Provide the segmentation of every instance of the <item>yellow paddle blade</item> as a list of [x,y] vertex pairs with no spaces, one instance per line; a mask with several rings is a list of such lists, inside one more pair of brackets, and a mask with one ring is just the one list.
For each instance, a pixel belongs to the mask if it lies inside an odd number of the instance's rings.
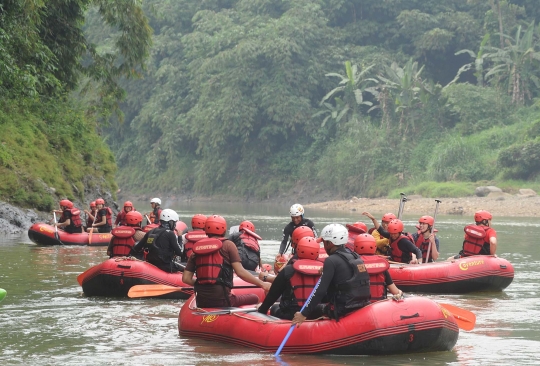
[[468,331],[472,330],[474,328],[476,321],[476,315],[471,312],[453,305],[440,303],[438,304],[445,309],[453,315],[459,328]]
[[174,292],[179,292],[187,290],[193,290],[193,287],[179,287],[163,285],[155,284],[151,284],[149,285],[138,285],[132,286],[128,292],[128,297],[132,298],[143,297],[154,297],[163,295]]

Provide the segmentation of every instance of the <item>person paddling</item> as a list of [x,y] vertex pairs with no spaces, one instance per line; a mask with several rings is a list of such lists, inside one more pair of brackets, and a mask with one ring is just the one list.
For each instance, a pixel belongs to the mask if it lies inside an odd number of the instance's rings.
[[83,211],[86,213],[86,224],[85,229],[87,232],[88,228],[91,228],[95,220],[95,216],[97,212],[96,204],[95,201],[93,201],[89,203],[90,211],[86,210]]
[[[341,224],[329,224],[321,232],[321,237],[316,240],[322,242],[328,255],[323,265],[323,270],[319,285],[315,291],[308,305],[300,312],[296,312],[292,321],[292,325],[299,325],[309,317],[314,318],[324,315],[337,320],[346,315],[369,304],[370,296],[370,288],[369,275],[360,256],[344,247],[348,240],[348,230]],[[320,304],[324,296],[330,301],[325,305]]]
[[236,247],[233,242],[224,237],[227,230],[226,220],[221,216],[213,215],[207,218],[205,225],[205,232],[208,238],[197,241],[193,248],[193,253],[188,260],[181,280],[188,285],[194,286],[197,306],[202,308],[215,307],[237,307],[242,305],[255,304],[259,302],[258,296],[254,294],[246,294],[238,295],[230,293],[233,286],[233,273],[237,274],[242,280],[260,287],[266,291],[270,290],[270,284],[262,282],[243,267]]
[[[416,246],[422,251],[422,259],[423,263],[432,262],[437,260],[439,256],[439,239],[432,230],[434,223],[434,217],[425,215],[427,216],[421,216],[419,220],[418,231],[412,234],[413,241]],[[428,260],[427,253],[430,246],[431,242],[431,251]]]
[[82,222],[80,216],[80,210],[74,207],[73,203],[70,200],[64,199],[60,201],[60,210],[55,210],[53,211],[61,215],[57,223],[53,224],[57,227],[62,229],[68,233],[82,233]]
[[480,210],[475,213],[474,218],[476,225],[467,225],[464,229],[465,233],[462,250],[460,251],[458,255],[448,258],[448,260],[457,259],[464,257],[475,255],[496,255],[497,245],[497,234],[491,225],[492,215],[488,211]]
[[97,212],[96,211],[95,222],[91,226],[91,227],[87,229],[87,232],[109,233],[112,229],[112,211],[109,207],[105,206],[105,202],[102,198],[98,198],[95,202],[96,202],[96,206]]

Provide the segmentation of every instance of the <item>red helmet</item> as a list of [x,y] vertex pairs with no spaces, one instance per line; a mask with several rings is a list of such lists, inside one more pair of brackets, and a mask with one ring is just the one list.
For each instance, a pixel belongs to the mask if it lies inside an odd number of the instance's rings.
[[314,238],[315,237],[312,229],[307,226],[298,226],[293,232],[291,238],[291,245],[295,250],[297,246],[297,245],[302,238],[306,237],[310,237]]
[[65,207],[69,209],[73,208],[73,204],[70,200],[64,199],[60,201],[60,206],[61,206]]
[[100,205],[98,204],[104,205],[105,203],[105,201],[101,198],[99,198],[95,200],[96,205]]
[[123,206],[124,208],[127,207],[131,207],[133,209],[134,207],[131,201],[126,201]]
[[349,231],[352,231],[356,233],[365,233],[368,231],[367,226],[367,225],[362,222],[357,222],[353,224],[347,224],[346,226]]
[[218,215],[213,215],[209,217],[208,217],[206,221],[204,231],[205,229],[206,234],[223,235],[224,235],[227,229],[227,225],[226,221],[222,216]]
[[398,219],[394,219],[389,222],[387,231],[391,234],[394,234],[403,232],[404,226],[402,221]]
[[300,239],[297,245],[296,252],[300,259],[310,259],[315,260],[318,258],[319,254],[320,245],[317,243],[315,238],[311,237],[304,237]]
[[197,214],[193,216],[191,221],[191,225],[193,229],[197,228],[200,229],[204,229],[207,218],[205,215],[201,214]]
[[136,226],[137,225],[142,222],[143,218],[142,214],[137,211],[131,211],[126,214],[126,220],[127,224]]
[[269,264],[266,263],[262,264],[262,270],[265,271],[269,272],[272,271],[272,266]]
[[372,235],[368,234],[360,234],[355,238],[354,245],[354,249],[356,253],[361,254],[375,254],[376,250],[376,241],[374,237]]
[[253,232],[255,232],[255,227],[253,223],[247,220],[242,222],[241,222],[239,226],[239,230],[247,229]]
[[398,218],[392,213],[387,213],[383,215],[381,221],[387,222],[391,222],[389,221],[393,220]]
[[490,220],[492,219],[492,215],[487,211],[483,210],[479,210],[481,211],[477,211],[474,216],[474,221],[476,222],[480,222],[484,220]]
[[419,220],[418,222],[421,223],[426,223],[430,226],[433,226],[434,222],[434,218],[431,216],[422,216]]
[[96,205],[96,203],[97,202],[93,201],[91,203],[90,201],[90,205],[91,209],[93,206],[95,209]]

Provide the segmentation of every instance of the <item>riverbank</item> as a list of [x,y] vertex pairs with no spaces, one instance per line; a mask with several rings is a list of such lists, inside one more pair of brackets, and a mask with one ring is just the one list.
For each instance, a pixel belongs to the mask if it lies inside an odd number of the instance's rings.
[[[522,217],[540,217],[540,196],[533,196],[525,197],[507,194],[495,195],[490,195],[486,197],[476,197],[442,198],[439,207],[438,213],[442,214],[472,216],[477,210],[488,210],[493,216]],[[382,214],[389,212],[397,213],[399,206],[399,199],[378,199],[354,198],[349,200],[340,200],[309,204],[305,205],[306,208],[312,208],[342,211],[350,211],[361,212],[366,211],[376,214]],[[403,214],[422,215],[433,215],[436,203],[434,198],[426,198],[409,196],[404,206]]]

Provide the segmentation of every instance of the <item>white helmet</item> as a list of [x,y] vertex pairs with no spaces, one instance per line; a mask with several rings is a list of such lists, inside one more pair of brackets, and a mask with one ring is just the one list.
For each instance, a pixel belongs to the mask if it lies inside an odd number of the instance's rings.
[[156,204],[161,205],[161,201],[160,198],[152,198],[150,202],[151,203],[158,203]]
[[329,224],[323,228],[321,234],[321,238],[326,241],[330,241],[335,245],[343,245],[347,243],[348,239],[348,231],[346,227],[340,224]]
[[165,209],[161,211],[160,220],[163,221],[167,221],[165,222],[172,221],[179,221],[179,217],[177,213],[174,210],[170,209]]
[[304,209],[302,205],[298,204],[295,204],[290,207],[290,216],[292,217],[299,216],[303,216],[304,214]]

